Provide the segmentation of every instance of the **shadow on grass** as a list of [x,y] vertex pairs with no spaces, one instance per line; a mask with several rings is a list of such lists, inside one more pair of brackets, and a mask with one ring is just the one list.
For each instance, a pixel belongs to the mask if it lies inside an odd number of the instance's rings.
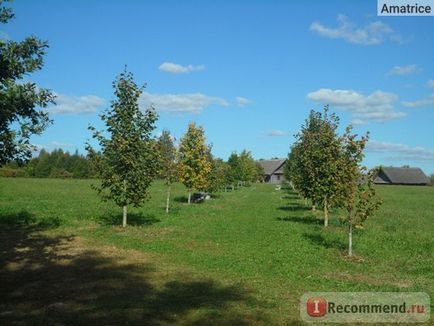
[[314,244],[318,246],[322,246],[328,249],[333,248],[333,249],[344,250],[347,248],[347,244],[342,242],[340,239],[329,239],[325,238],[322,234],[316,233],[305,233],[304,235],[303,233],[303,237],[309,240]]
[[304,211],[310,211],[311,209],[312,208],[299,204],[290,204],[292,205],[285,206],[281,206],[277,208],[278,210],[287,211],[297,212]]
[[18,222],[14,228],[0,230],[0,319],[2,325],[18,324],[47,325],[61,324],[88,325],[150,325],[173,324],[204,325],[229,325],[268,324],[267,319],[260,309],[261,303],[246,290],[238,286],[225,286],[209,279],[195,279],[190,275],[177,275],[173,276],[157,271],[154,265],[142,260],[138,264],[137,259],[114,253],[91,250],[73,235],[50,237],[43,234],[41,228],[24,227]]
[[309,217],[307,216],[303,217],[293,216],[289,216],[287,217],[279,217],[276,219],[280,221],[291,222],[300,223],[304,224],[315,225],[319,225],[323,224],[323,221],[320,220],[313,217]]
[[187,203],[188,201],[188,197],[186,196],[177,196],[173,198],[173,201],[180,203]]
[[59,227],[61,223],[61,219],[57,216],[41,217],[36,217],[36,215],[29,212],[25,210],[20,211],[15,213],[5,214],[0,214],[0,226],[4,228],[14,228],[18,226],[23,228],[31,226],[32,229],[39,229],[54,228]]
[[297,195],[298,194],[293,193],[288,193],[284,195],[283,194],[282,199],[297,200],[301,198]]
[[[160,219],[156,218],[154,214],[134,213],[128,213],[127,218],[127,225],[138,226],[151,225],[160,222]],[[98,219],[100,224],[104,225],[117,226],[122,224],[122,220],[123,216],[122,213],[108,213],[101,215]]]

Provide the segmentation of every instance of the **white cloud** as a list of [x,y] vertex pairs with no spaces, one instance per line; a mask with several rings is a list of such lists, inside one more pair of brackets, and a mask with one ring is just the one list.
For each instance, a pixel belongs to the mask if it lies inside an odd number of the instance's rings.
[[10,38],[9,36],[6,32],[0,31],[0,40],[4,41],[8,41]]
[[162,71],[169,73],[175,74],[188,73],[196,71],[204,70],[205,69],[205,65],[195,65],[197,66],[191,65],[183,66],[175,63],[169,62],[164,62],[159,66],[159,70]]
[[423,99],[412,101],[405,101],[401,102],[402,105],[406,107],[413,108],[430,107],[434,107],[434,93],[430,94],[430,95]]
[[434,161],[434,150],[425,148],[420,146],[412,147],[403,144],[383,142],[373,140],[368,142],[366,150],[369,152],[380,153],[390,155],[387,159],[392,160],[400,160],[423,161]]
[[394,104],[398,97],[394,94],[385,92],[378,90],[366,96],[353,90],[335,90],[323,88],[310,93],[306,96],[312,101],[323,104],[328,104],[343,111],[351,113],[353,118],[352,123],[355,124],[363,124],[369,122],[383,122],[404,117],[406,114],[402,112],[396,112],[394,109]]
[[252,103],[252,101],[246,98],[238,96],[238,97],[235,98],[236,104],[238,106],[243,107],[251,103]]
[[395,32],[391,27],[379,21],[372,22],[363,27],[357,27],[344,15],[339,15],[337,19],[339,23],[339,27],[328,27],[318,22],[313,22],[310,27],[310,30],[317,33],[322,36],[334,39],[343,39],[351,43],[367,45],[377,45],[382,43],[387,39],[402,43],[402,37]]
[[75,145],[68,143],[61,142],[57,141],[51,141],[50,144],[51,145],[55,147],[72,147]]
[[56,97],[56,104],[51,106],[48,110],[48,112],[56,114],[74,114],[91,113],[95,112],[105,103],[104,99],[94,95],[90,95],[77,97],[65,95],[63,94],[55,93]]
[[427,86],[430,88],[434,88],[434,80],[428,80],[427,82]]
[[223,98],[208,96],[201,93],[181,94],[151,94],[147,92],[143,92],[140,98],[140,103],[143,108],[147,108],[152,104],[157,111],[179,113],[198,113],[202,111],[206,108],[213,105],[226,107],[230,104]]
[[266,136],[273,137],[280,137],[287,136],[288,134],[288,132],[280,130],[271,130],[266,133]]
[[399,66],[395,66],[386,74],[389,75],[396,75],[394,76],[407,75],[414,74],[420,72],[421,70],[417,65],[411,64],[413,65]]

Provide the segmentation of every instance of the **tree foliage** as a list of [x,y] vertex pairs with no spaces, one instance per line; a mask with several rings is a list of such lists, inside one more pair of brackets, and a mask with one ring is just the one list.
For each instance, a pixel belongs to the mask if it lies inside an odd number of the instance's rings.
[[159,177],[163,179],[167,185],[169,185],[176,181],[177,175],[177,171],[176,160],[177,152],[173,140],[172,136],[168,130],[163,130],[157,141],[157,147],[159,155],[160,160],[159,169]]
[[132,205],[136,207],[141,206],[145,200],[149,198],[148,188],[158,173],[158,153],[155,140],[152,135],[157,117],[155,110],[150,106],[143,114],[139,108],[138,101],[144,87],[138,87],[134,81],[132,73],[125,71],[116,78],[113,84],[115,98],[111,103],[111,107],[100,116],[106,127],[105,131],[98,131],[93,127],[88,127],[93,133],[93,137],[97,140],[101,149],[101,155],[96,155],[96,152],[89,143],[87,147],[89,155],[98,166],[98,174],[101,180],[101,184],[95,187],[103,199],[111,200],[124,209],[123,227],[126,225],[127,206]]
[[[50,122],[47,112],[40,109],[54,102],[54,95],[48,90],[40,88],[33,82],[22,82],[25,76],[41,69],[43,65],[43,59],[49,44],[32,36],[20,42],[0,39],[0,166],[11,160],[25,160],[31,157],[33,149],[29,139],[31,135],[41,134]],[[0,1],[0,23],[6,23],[14,17],[12,10],[4,6],[4,1]]]
[[228,179],[230,183],[237,183],[239,182],[244,183],[248,183],[255,182],[259,180],[261,171],[249,151],[243,150],[239,155],[235,152],[232,153],[228,159],[228,164],[229,168],[228,175]]
[[208,185],[208,178],[212,168],[209,156],[209,149],[206,143],[204,132],[202,127],[197,127],[194,123],[190,123],[187,132],[181,139],[179,147],[178,158],[181,182],[185,185],[189,192],[188,202],[190,203],[191,191],[196,190],[203,191],[207,189]]
[[346,216],[342,219],[348,224],[349,246],[349,256],[352,256],[352,236],[353,226],[362,226],[366,219],[373,215],[380,206],[381,202],[377,195],[374,187],[373,180],[376,174],[376,170],[367,171],[366,167],[361,165],[364,156],[363,151],[369,138],[369,133],[357,140],[357,135],[352,134],[352,128],[350,125],[341,139],[342,143],[342,152],[338,164],[340,168],[338,177],[340,186],[336,196],[336,200],[338,204],[346,210]]
[[376,195],[373,183],[374,171],[367,172],[366,168],[361,165],[364,156],[363,151],[369,138],[369,133],[361,137],[352,133],[352,126],[347,127],[343,136],[338,136],[339,119],[334,115],[329,115],[327,107],[325,107],[323,113],[312,111],[301,131],[296,136],[296,142],[291,148],[285,170],[285,175],[303,196],[312,200],[313,204],[320,204],[324,207],[325,227],[327,224],[329,207],[343,208],[346,214],[343,220],[349,224],[349,255],[352,255],[352,225],[360,225],[378,209],[381,203]]
[[340,168],[338,164],[341,153],[341,142],[336,131],[339,125],[339,120],[336,115],[327,113],[329,108],[325,107],[323,113],[319,112],[311,111],[306,121],[301,130],[296,136],[296,141],[288,158],[289,161],[287,174],[291,174],[290,178],[305,198],[311,199],[314,205],[322,205],[324,209],[324,225],[328,226],[328,211],[330,206],[334,203],[336,194],[339,187],[338,171]]
[[211,171],[208,179],[208,183],[207,192],[214,192],[218,191],[222,189],[229,184],[227,177],[228,177],[228,168],[229,170],[228,164],[219,158],[214,158],[210,152]]
[[176,158],[177,152],[173,142],[173,138],[168,130],[163,130],[163,131],[159,138],[158,137],[157,145],[160,161],[160,169],[159,176],[164,179],[167,189],[166,212],[169,213],[170,195],[171,187],[172,183],[176,180],[177,176],[177,169]]
[[81,155],[77,151],[73,154],[70,153],[61,149],[56,149],[50,152],[42,149],[37,156],[25,163],[15,161],[11,161],[5,164],[0,170],[0,176],[19,176],[26,177],[49,178],[91,178],[95,176],[95,172],[88,157]]

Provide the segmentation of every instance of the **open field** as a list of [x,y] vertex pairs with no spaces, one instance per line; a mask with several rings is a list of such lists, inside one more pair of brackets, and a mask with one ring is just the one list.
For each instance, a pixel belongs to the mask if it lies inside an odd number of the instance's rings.
[[358,259],[350,261],[345,257],[347,235],[333,211],[330,228],[323,230],[321,221],[290,192],[274,190],[273,186],[260,184],[227,193],[221,193],[214,199],[202,204],[188,206],[184,203],[186,192],[180,184],[175,186],[171,214],[164,213],[165,187],[157,182],[152,189],[152,199],[142,209],[130,209],[129,228],[120,229],[121,210],[108,203],[102,203],[90,187],[91,180],[74,180],[2,178],[0,182],[0,220],[1,226],[0,257],[0,324],[6,324],[12,320],[37,323],[124,324],[287,324],[299,324],[298,299],[305,291],[424,291],[434,297],[434,187],[378,187],[384,203],[380,210],[366,225],[364,229],[354,231],[354,252]]

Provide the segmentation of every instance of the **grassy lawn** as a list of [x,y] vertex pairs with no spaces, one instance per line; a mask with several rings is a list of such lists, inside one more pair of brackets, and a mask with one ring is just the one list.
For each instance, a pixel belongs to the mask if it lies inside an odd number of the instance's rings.
[[204,204],[188,205],[184,203],[186,192],[180,184],[175,186],[171,214],[164,213],[165,189],[161,182],[152,187],[152,199],[142,209],[130,209],[129,228],[120,229],[121,210],[108,203],[101,203],[87,180],[11,179],[1,178],[0,183],[0,218],[1,228],[0,259],[0,323],[5,324],[15,320],[40,324],[61,322],[87,324],[221,324],[299,324],[298,299],[306,291],[423,291],[434,296],[434,187],[378,187],[384,203],[380,211],[360,230],[355,230],[354,245],[355,260],[346,259],[347,233],[333,211],[329,229],[323,229],[321,219],[304,206],[293,193],[275,190],[273,186],[258,184],[232,192],[222,193]]

